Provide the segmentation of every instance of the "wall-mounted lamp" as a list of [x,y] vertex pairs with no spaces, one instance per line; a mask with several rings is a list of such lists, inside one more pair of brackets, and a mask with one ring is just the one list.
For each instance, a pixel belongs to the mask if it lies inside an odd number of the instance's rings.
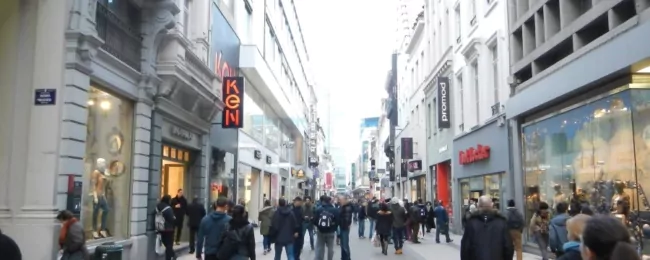
[[100,108],[103,110],[107,110],[111,109],[111,103],[109,101],[105,100],[100,102]]

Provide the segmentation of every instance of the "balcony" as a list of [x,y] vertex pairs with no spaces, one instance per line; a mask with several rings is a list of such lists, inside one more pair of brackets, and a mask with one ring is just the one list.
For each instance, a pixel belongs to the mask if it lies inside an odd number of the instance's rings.
[[141,66],[140,62],[141,56],[142,38],[140,35],[140,19],[141,11],[129,1],[115,1],[114,3],[108,4],[101,0],[97,1],[96,16],[96,28],[98,35],[105,43],[100,47],[135,70],[140,72]]

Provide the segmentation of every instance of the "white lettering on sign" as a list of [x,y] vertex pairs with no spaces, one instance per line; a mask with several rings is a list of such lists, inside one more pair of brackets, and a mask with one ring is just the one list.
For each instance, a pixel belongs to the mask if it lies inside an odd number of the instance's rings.
[[194,134],[191,132],[187,130],[181,128],[177,126],[171,126],[171,133],[172,135],[185,140],[189,141],[193,139]]
[[439,87],[441,88],[441,101],[440,99],[441,105],[441,120],[445,122],[449,121],[448,115],[447,90],[447,85],[445,82],[441,82]]

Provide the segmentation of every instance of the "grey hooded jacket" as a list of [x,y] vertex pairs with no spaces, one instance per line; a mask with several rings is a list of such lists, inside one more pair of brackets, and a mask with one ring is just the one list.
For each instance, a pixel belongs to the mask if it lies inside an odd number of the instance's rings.
[[393,227],[396,228],[400,228],[405,227],[405,224],[407,219],[406,215],[406,211],[403,207],[398,204],[400,203],[393,203],[390,205],[390,209],[393,215]]

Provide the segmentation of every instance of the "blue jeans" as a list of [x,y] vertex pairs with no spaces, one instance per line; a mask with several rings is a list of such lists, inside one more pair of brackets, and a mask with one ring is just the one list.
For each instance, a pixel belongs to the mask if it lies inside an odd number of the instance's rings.
[[281,260],[282,249],[284,248],[286,251],[286,255],[288,260],[294,260],[294,246],[293,244],[281,245],[276,243],[275,246],[275,255],[274,260]]
[[401,227],[397,228],[395,226],[392,230],[392,234],[394,245],[396,250],[398,249],[402,249],[403,245],[403,242],[405,238],[405,227]]
[[363,237],[365,232],[365,219],[360,219],[358,223],[359,225],[358,229],[358,233],[359,237]]
[[98,202],[93,205],[92,223],[93,231],[100,231],[100,229],[98,229],[97,222],[97,217],[99,213],[100,209],[102,211],[101,214],[102,214],[101,219],[101,230],[106,230],[106,224],[109,211],[109,207],[105,198],[105,196],[99,194],[98,198]]
[[369,220],[369,236],[367,237],[372,238],[373,236],[373,234],[375,226],[375,220],[371,218],[367,219]]
[[271,244],[270,239],[268,235],[264,235],[263,238],[263,248],[266,250],[270,250],[270,248]]
[[341,256],[341,260],[350,260],[351,254],[349,244],[349,238],[350,230],[348,229],[340,229],[340,238]]
[[302,224],[302,232],[304,235],[307,231],[307,234],[309,234],[309,238],[310,244],[312,251],[314,248],[314,227],[312,223],[307,222]]

